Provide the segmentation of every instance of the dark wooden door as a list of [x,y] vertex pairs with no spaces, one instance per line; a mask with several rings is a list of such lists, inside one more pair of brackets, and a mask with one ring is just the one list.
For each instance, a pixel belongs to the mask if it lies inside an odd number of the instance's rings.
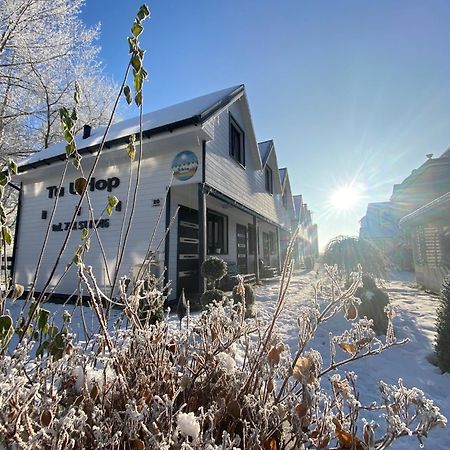
[[264,232],[263,233],[263,257],[264,263],[268,266],[270,266],[270,243],[269,234]]
[[237,224],[236,227],[236,234],[237,256],[237,263],[238,273],[243,274],[248,273],[247,258],[247,227],[243,225]]
[[198,292],[198,285],[199,277],[198,273],[199,251],[199,236],[198,211],[186,207],[180,206],[178,214],[178,242],[177,275],[177,295],[180,295],[182,287],[188,293]]

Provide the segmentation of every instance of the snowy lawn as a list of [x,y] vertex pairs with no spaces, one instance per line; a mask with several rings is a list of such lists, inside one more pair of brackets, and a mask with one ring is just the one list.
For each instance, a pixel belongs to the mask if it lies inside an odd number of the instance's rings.
[[[432,356],[435,333],[435,315],[438,297],[415,288],[413,279],[406,274],[394,274],[385,286],[396,312],[394,321],[395,333],[398,339],[408,338],[411,342],[387,350],[381,354],[354,362],[341,370],[357,372],[361,403],[369,405],[372,401],[379,401],[378,388],[378,381],[382,380],[390,384],[397,384],[399,378],[403,379],[407,387],[416,387],[424,391],[427,397],[432,399],[446,417],[450,419],[450,373],[442,374],[438,368],[430,363],[428,359]],[[316,281],[315,272],[304,275],[298,274],[293,277],[285,306],[277,325],[277,332],[285,343],[289,345],[294,355],[297,348],[297,320],[299,308],[309,303],[314,296],[313,285]],[[311,346],[322,353],[324,360],[329,360],[329,333],[340,334],[350,326],[342,314],[321,326]],[[278,283],[256,287],[256,314],[269,320],[273,312],[278,292]],[[450,449],[450,430],[446,429],[434,429],[425,443],[425,448],[436,450]],[[417,439],[413,437],[406,437],[397,440],[391,448],[406,450],[420,448]],[[345,352],[340,353],[337,358],[345,358]],[[383,424],[382,418],[378,423]]]

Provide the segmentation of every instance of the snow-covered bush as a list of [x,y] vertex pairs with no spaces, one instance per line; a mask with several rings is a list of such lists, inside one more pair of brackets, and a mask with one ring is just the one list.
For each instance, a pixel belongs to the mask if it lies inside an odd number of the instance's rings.
[[[290,268],[285,266],[274,316],[269,322],[245,319],[245,309],[241,303],[215,302],[197,317],[190,317],[190,326],[177,331],[165,319],[153,325],[138,319],[139,303],[123,297],[127,307],[122,311],[128,321],[114,321],[129,325],[111,327],[99,300],[92,296],[89,301],[100,322],[100,333],[86,340],[66,340],[59,360],[47,351],[38,357],[32,356],[38,342],[25,338],[11,353],[0,358],[0,441],[5,448],[30,449],[64,448],[69,449],[123,448],[138,449],[234,449],[329,448],[386,449],[397,438],[413,434],[422,442],[433,428],[445,425],[446,420],[419,389],[405,387],[400,379],[397,385],[380,384],[381,403],[369,408],[360,401],[357,375],[341,370],[353,361],[372,356],[403,343],[396,339],[390,321],[385,341],[376,338],[370,319],[361,319],[340,335],[329,337],[329,355],[310,347],[318,328],[351,305],[359,279],[346,292],[339,289],[332,271],[327,272],[336,293],[329,298],[313,298],[311,304],[299,310],[298,345],[294,352],[273,331],[286,300]],[[80,276],[91,286],[89,268],[80,265]],[[381,423],[374,423],[372,411],[379,408]]]
[[437,311],[437,320],[436,324],[437,334],[435,348],[439,367],[444,372],[450,372],[450,275],[444,281],[440,297],[440,302]]
[[252,315],[253,307],[255,300],[255,294],[252,286],[247,283],[243,283],[242,278],[240,278],[238,283],[233,289],[232,293],[233,301],[236,303],[242,303],[245,305],[246,313],[246,317],[250,317]]

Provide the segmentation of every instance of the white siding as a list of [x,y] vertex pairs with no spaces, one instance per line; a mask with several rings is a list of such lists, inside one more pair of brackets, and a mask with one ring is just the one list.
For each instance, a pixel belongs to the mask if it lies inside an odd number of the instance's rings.
[[[200,164],[194,177],[186,181],[173,180],[173,185],[197,183],[201,177],[201,148],[198,143],[183,147],[176,141],[173,146],[169,137],[164,142],[145,144],[141,172],[141,176],[135,212],[124,258],[121,266],[120,275],[131,275],[135,266],[141,263],[146,253],[151,235],[157,224],[160,208],[153,206],[153,199],[159,199],[163,204],[166,188],[170,182],[172,161],[178,152],[189,149],[195,153]],[[16,281],[24,285],[26,289],[30,287],[54,200],[49,198],[46,187],[58,185],[64,163],[58,163],[32,170],[20,177],[23,184],[23,201],[16,259]],[[122,212],[114,211],[109,219],[109,228],[99,228],[99,233],[106,255],[111,278],[116,259],[118,238],[125,211],[130,166],[125,149],[113,149],[104,153],[94,174],[96,180],[118,177],[121,184],[111,192],[95,190],[89,194],[97,220],[106,205],[108,194],[112,194],[122,201]],[[50,275],[51,269],[66,234],[64,231],[50,231],[49,240],[39,275],[36,290],[40,290]],[[66,194],[60,198],[53,223],[70,222],[78,197],[68,192],[69,183],[81,175],[70,164],[64,185]],[[98,283],[102,288],[106,283],[106,269],[96,237],[92,234],[91,249],[86,256],[86,264],[93,266]],[[75,251],[80,242],[81,230],[72,231],[69,243],[50,286],[51,289],[63,273],[65,267],[72,259]],[[76,290],[78,284],[76,271],[73,267],[64,277],[55,292],[63,294],[70,294]],[[152,250],[157,251],[160,264],[164,263],[164,242],[156,249],[162,238],[165,224],[165,213],[163,213],[152,244]],[[88,220],[88,206],[85,198],[78,220]],[[83,159],[83,173],[87,173],[93,158],[89,157]],[[134,186],[137,162],[133,162],[132,188]],[[42,210],[47,211],[47,220],[40,219]],[[131,207],[131,193],[128,208],[128,215]],[[105,212],[102,218],[109,218]]]
[[[246,100],[242,96],[204,126],[214,138],[206,144],[206,183],[219,191],[276,223],[282,223],[283,219],[276,196],[279,192],[272,196],[265,191],[264,171],[258,168],[258,150],[250,140],[248,131],[251,124],[248,114],[244,113],[241,103]],[[246,164],[244,168],[229,156],[229,112],[245,132]],[[273,167],[274,181],[277,176],[278,167]]]

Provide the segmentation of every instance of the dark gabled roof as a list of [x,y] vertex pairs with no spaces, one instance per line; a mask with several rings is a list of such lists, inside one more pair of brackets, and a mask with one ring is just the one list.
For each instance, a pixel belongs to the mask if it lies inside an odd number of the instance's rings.
[[294,204],[296,211],[300,211],[301,206],[303,203],[302,195],[301,194],[299,195],[295,195],[293,196]]
[[[186,126],[202,124],[219,110],[227,105],[238,95],[244,91],[244,85],[238,85],[189,100],[152,112],[143,115],[143,124],[144,138],[164,132],[169,132]],[[61,142],[48,148],[33,154],[19,163],[19,170],[22,171],[42,165],[46,165],[65,158],[65,142]],[[128,137],[139,132],[139,118],[132,118],[112,125],[108,133],[106,142],[108,147],[128,141]],[[91,131],[90,137],[83,139],[81,135],[77,135],[75,139],[78,150],[81,154],[98,150],[104,134],[105,126]]]
[[273,140],[269,140],[258,143],[258,147],[260,154],[263,168],[265,166],[272,151],[274,147],[274,143]]
[[297,221],[300,221],[303,201],[302,195],[294,195],[293,198],[294,205],[295,215]]
[[282,187],[282,191],[284,192],[285,185],[287,177],[286,178],[287,172],[287,168],[280,168],[279,171],[280,179]]

